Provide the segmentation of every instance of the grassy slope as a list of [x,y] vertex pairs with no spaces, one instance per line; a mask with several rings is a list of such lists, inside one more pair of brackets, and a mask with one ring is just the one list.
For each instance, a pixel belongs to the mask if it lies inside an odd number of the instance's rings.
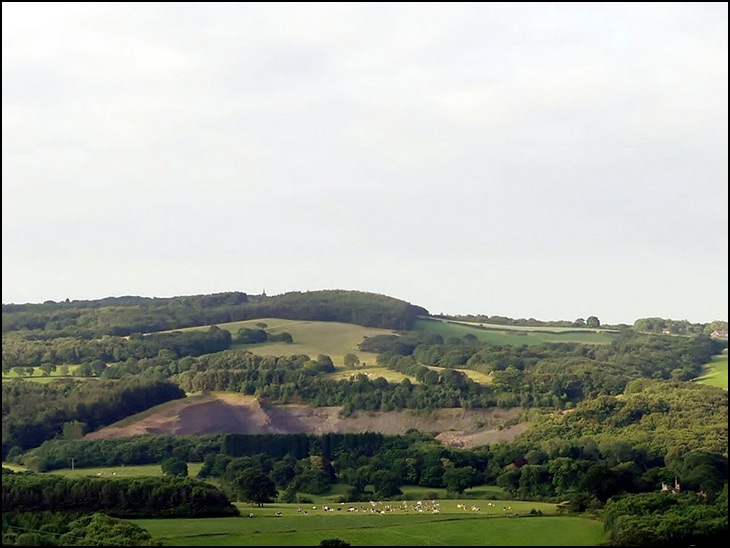
[[[336,365],[342,365],[344,354],[353,353],[364,363],[374,365],[376,354],[358,351],[358,345],[365,337],[395,333],[389,330],[336,322],[324,322],[267,318],[221,324],[217,326],[228,331],[234,335],[242,328],[256,329],[256,323],[267,323],[267,332],[274,334],[289,332],[295,341],[290,344],[277,342],[271,343],[234,345],[233,348],[244,349],[258,355],[281,355],[306,354],[315,359],[318,354],[328,354]],[[207,327],[187,328],[191,330],[207,329]]]
[[[310,513],[307,517],[296,512],[296,505],[276,504],[267,506],[263,509],[252,509],[247,505],[239,505],[243,516],[253,513],[256,517],[198,519],[194,520],[134,520],[168,545],[268,545],[272,546],[301,545],[317,545],[323,538],[340,538],[356,545],[408,546],[415,545],[595,545],[603,540],[602,526],[600,522],[583,518],[548,516],[516,519],[515,515],[526,515],[533,507],[547,514],[554,513],[554,505],[545,503],[509,501],[497,502],[490,508],[482,501],[479,514],[455,508],[458,500],[441,501],[441,513],[437,515],[398,511],[386,514],[347,513],[343,506],[343,511],[324,513],[319,505],[315,511],[311,505],[300,505]],[[512,506],[512,517],[504,518],[503,506]],[[355,508],[370,507],[369,503],[354,503]],[[284,515],[280,519],[273,516],[278,510]],[[468,507],[473,503],[466,501]]]
[[463,324],[448,323],[444,321],[423,320],[419,318],[415,325],[416,329],[431,333],[438,333],[445,337],[462,337],[467,334],[472,334],[484,342],[501,345],[512,345],[516,346],[557,342],[609,343],[616,337],[613,333],[606,331],[597,332],[588,330],[584,332],[551,333],[542,331],[516,331],[512,329],[488,330],[478,328]]
[[714,356],[712,361],[704,366],[704,375],[696,380],[701,383],[726,389],[728,389],[728,355]]

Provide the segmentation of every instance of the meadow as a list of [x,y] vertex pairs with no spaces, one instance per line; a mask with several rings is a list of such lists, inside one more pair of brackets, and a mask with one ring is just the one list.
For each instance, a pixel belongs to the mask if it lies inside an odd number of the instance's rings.
[[697,379],[698,382],[709,385],[728,389],[728,357],[726,354],[713,357],[712,361],[704,366],[704,374]]
[[[564,546],[573,545],[596,545],[604,540],[601,522],[583,517],[556,516],[555,504],[515,501],[497,501],[488,506],[488,501],[463,501],[467,510],[457,508],[458,500],[438,501],[441,512],[420,514],[413,510],[414,501],[408,501],[409,511],[397,510],[386,513],[371,513],[371,509],[382,509],[387,505],[396,506],[400,502],[368,503],[349,503],[334,506],[334,511],[326,512],[318,504],[271,504],[262,509],[239,504],[242,516],[237,518],[177,519],[143,519],[134,521],[166,545],[191,546],[317,546],[322,539],[339,538],[355,546],[504,545]],[[471,511],[472,504],[479,504],[479,512]],[[545,515],[531,516],[532,509]],[[347,512],[348,507],[358,508],[358,512]]]
[[[140,465],[101,467],[79,468],[72,469],[70,468],[54,470],[49,473],[71,478],[92,476],[107,477],[128,477],[151,476],[162,476],[161,464],[151,464],[149,465]],[[202,466],[201,462],[195,463],[188,463],[188,471],[190,477],[196,477]]]
[[[71,378],[78,379],[81,377],[73,377],[72,375],[75,369],[81,366],[78,365],[68,365],[64,366],[57,366],[55,371],[51,371],[50,376],[45,376],[39,367],[33,367],[33,371],[32,376],[18,375],[17,371],[13,369],[7,372],[2,372],[2,381],[4,382],[19,379],[41,383],[48,383],[56,379],[63,378]],[[67,375],[61,375],[61,367],[65,367],[69,370]]]
[[[253,320],[216,324],[222,329],[228,330],[234,337],[241,328],[258,329],[256,324],[265,322],[267,333],[274,334],[289,332],[293,338],[294,343],[268,342],[257,344],[233,344],[232,348],[246,350],[259,355],[286,355],[303,354],[315,358],[320,354],[330,355],[335,365],[342,365],[345,354],[352,353],[358,356],[361,363],[373,365],[376,357],[374,353],[361,352],[358,347],[365,337],[395,333],[388,329],[370,328],[348,323],[281,319],[275,318],[262,318]],[[178,331],[207,329],[207,326],[182,329]]]
[[537,332],[558,333],[582,331],[589,332],[615,332],[615,330],[603,328],[589,328],[542,326],[531,326],[509,325],[494,324],[479,322],[459,320],[448,320],[449,322],[471,326],[479,326],[487,329],[507,331],[520,331]]
[[415,325],[415,329],[429,333],[436,333],[446,337],[462,337],[468,334],[474,335],[482,342],[499,345],[512,345],[516,346],[563,342],[578,342],[592,344],[604,344],[615,340],[616,334],[610,331],[576,330],[556,331],[561,328],[555,328],[550,331],[522,328],[516,329],[512,326],[493,326],[482,328],[478,326],[482,324],[470,324],[466,322],[448,322],[444,320],[432,319],[418,319]]

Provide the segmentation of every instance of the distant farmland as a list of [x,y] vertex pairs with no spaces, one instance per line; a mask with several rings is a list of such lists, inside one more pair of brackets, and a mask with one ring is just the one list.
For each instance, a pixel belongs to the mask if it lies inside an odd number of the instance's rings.
[[[232,348],[244,349],[259,355],[283,355],[304,354],[314,358],[319,354],[329,355],[336,365],[342,365],[345,354],[352,353],[358,356],[362,364],[374,365],[376,354],[361,352],[357,346],[367,337],[394,333],[394,331],[376,328],[370,328],[347,323],[281,319],[275,318],[262,318],[245,321],[217,324],[222,329],[228,330],[234,337],[241,328],[258,329],[256,324],[265,322],[267,333],[274,334],[288,332],[293,336],[294,343],[274,342],[269,343],[232,345]],[[207,326],[182,329],[178,331],[207,329]]]
[[[515,517],[528,515],[532,509],[547,514],[555,514],[555,505],[537,502],[499,501],[488,507],[486,501],[469,501],[480,505],[479,513],[457,509],[455,500],[440,501],[441,514],[394,513],[390,514],[353,513],[345,511],[324,513],[319,506],[315,509],[308,507],[308,516],[296,512],[296,505],[273,504],[261,509],[252,509],[247,505],[238,505],[244,517],[251,511],[254,517],[194,519],[143,519],[134,521],[166,545],[185,546],[317,546],[322,539],[340,538],[355,546],[416,546],[439,545],[465,546],[482,545],[544,546],[597,545],[604,540],[602,523],[593,519],[550,515],[531,517]],[[511,517],[504,517],[503,505],[512,507]],[[370,503],[354,503],[343,506],[362,507],[370,507]],[[281,512],[283,517],[275,517],[274,512]]]
[[493,325],[482,327],[478,324],[470,324],[466,322],[454,322],[436,319],[420,319],[416,321],[415,328],[428,333],[437,333],[445,337],[462,337],[467,334],[471,334],[477,337],[480,341],[492,344],[517,346],[561,342],[575,342],[599,344],[612,342],[617,336],[615,332],[577,329],[556,328],[552,331],[547,331],[543,328],[535,329],[528,327],[504,326],[497,326]]

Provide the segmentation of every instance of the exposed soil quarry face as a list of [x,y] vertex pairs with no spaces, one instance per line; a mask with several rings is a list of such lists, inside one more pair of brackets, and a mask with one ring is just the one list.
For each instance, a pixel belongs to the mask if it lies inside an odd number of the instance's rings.
[[462,409],[458,408],[438,409],[427,412],[412,410],[384,411],[360,411],[349,417],[341,417],[341,407],[311,407],[304,405],[274,405],[261,402],[253,398],[235,394],[212,394],[191,397],[159,406],[141,414],[138,419],[131,418],[87,435],[87,439],[113,438],[145,434],[202,435],[221,433],[263,434],[268,433],[347,433],[380,432],[386,434],[402,434],[411,429],[427,432],[440,432],[439,439],[446,444],[465,447],[510,440],[527,428],[523,425],[501,428],[507,420],[515,418],[519,412],[519,408]]

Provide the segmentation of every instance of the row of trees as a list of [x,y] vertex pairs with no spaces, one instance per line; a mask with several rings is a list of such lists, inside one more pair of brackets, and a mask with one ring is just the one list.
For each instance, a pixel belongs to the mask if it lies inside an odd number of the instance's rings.
[[714,330],[728,331],[728,321],[715,321],[708,323],[692,323],[686,320],[675,320],[656,317],[650,318],[641,318],[636,320],[633,325],[633,329],[639,332],[652,333],[668,333],[678,335],[694,335],[701,334],[710,335]]
[[600,320],[595,316],[589,316],[586,318],[579,318],[574,321],[564,320],[546,321],[538,320],[534,318],[521,318],[517,319],[496,315],[491,316],[485,315],[446,315],[440,314],[433,316],[438,318],[479,324],[486,324],[531,327],[558,327],[562,328],[571,327],[586,327],[595,328],[600,327]]
[[238,512],[221,491],[209,483],[187,479],[163,477],[147,477],[106,479],[93,477],[67,478],[51,474],[14,473],[4,468],[2,472],[2,512],[56,511],[61,508],[68,512],[91,512],[102,511],[117,517],[206,517],[238,515]]

